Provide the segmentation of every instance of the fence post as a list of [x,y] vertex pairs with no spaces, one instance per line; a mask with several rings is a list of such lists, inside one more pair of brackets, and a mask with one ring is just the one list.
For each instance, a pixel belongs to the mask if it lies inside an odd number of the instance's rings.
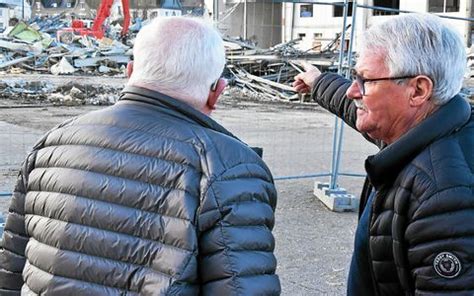
[[[330,184],[316,181],[314,187],[314,195],[324,203],[330,210],[339,212],[344,211],[352,211],[358,209],[359,200],[355,198],[355,196],[347,193],[345,189],[338,186],[337,184],[343,139],[344,124],[341,119],[335,116],[335,123],[333,137],[333,143]],[[340,40],[340,47],[338,72],[342,76],[344,72],[344,60],[345,38],[345,33],[347,25],[347,19],[349,12],[348,0],[345,0],[343,10],[343,25]],[[350,45],[347,49],[348,54],[348,66],[351,66],[352,47],[355,23],[355,16],[357,5],[355,0],[353,0],[351,28]]]

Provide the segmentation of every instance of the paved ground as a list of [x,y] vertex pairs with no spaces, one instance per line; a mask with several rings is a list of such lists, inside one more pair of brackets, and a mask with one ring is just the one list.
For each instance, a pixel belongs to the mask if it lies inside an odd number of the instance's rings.
[[[278,271],[282,283],[283,295],[344,295],[347,269],[352,249],[353,236],[356,223],[356,213],[332,213],[312,195],[314,180],[327,180],[325,179],[313,179],[282,180],[276,182],[279,196],[274,233],[277,245]],[[242,98],[234,92],[223,98],[213,117],[249,144],[263,147],[265,159],[275,176],[284,177],[329,172],[331,167],[332,135],[334,124],[334,117],[315,106],[288,104],[276,102],[258,102],[240,99]],[[0,108],[0,192],[11,191],[19,163],[36,139],[46,130],[70,117],[101,107],[54,107],[19,109]],[[363,173],[362,163],[365,157],[377,149],[368,144],[356,133],[346,127],[344,134],[345,143],[341,163],[341,171]],[[340,184],[354,194],[358,194],[363,179],[350,177],[340,178]],[[5,211],[8,201],[1,198],[0,211]],[[3,101],[0,105],[7,105],[13,102]]]

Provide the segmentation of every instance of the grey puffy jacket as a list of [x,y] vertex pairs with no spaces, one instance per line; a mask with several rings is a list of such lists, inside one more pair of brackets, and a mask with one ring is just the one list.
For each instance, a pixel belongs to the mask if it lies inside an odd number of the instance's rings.
[[208,117],[180,102],[158,93],[135,87],[127,87],[119,102],[113,106],[81,116],[52,130],[36,145],[19,177],[7,220],[0,257],[0,295],[40,295],[278,295],[280,291],[279,279],[275,274],[274,239],[272,235],[276,202],[276,192],[270,172],[257,154]]

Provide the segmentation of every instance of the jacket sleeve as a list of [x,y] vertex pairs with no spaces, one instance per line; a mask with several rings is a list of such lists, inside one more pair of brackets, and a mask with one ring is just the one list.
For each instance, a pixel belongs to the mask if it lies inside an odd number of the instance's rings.
[[26,159],[22,169],[19,174],[10,205],[2,240],[2,245],[0,248],[0,295],[19,295],[23,284],[22,273],[25,262],[25,249],[29,238],[26,233],[25,224],[25,214],[24,209],[27,184],[27,176],[31,170],[32,160],[36,152],[32,152]]
[[473,221],[474,213],[474,189],[472,185],[451,187],[438,192],[421,202],[414,213],[404,235],[408,245],[408,265],[411,269],[411,276],[416,295],[474,295],[474,225]]
[[[311,99],[318,103],[322,107],[343,120],[348,125],[357,131],[356,125],[357,115],[357,109],[353,100],[347,98],[346,93],[351,84],[351,82],[339,75],[332,73],[323,73],[316,79],[311,95]],[[382,145],[379,141],[372,139],[366,134],[362,133],[362,134],[366,139],[380,147]]]
[[240,164],[229,169],[211,181],[209,186],[202,198],[201,208],[198,219],[200,234],[199,243],[200,247],[199,266],[201,278],[201,295],[280,295],[280,279],[275,275],[276,259],[273,253],[275,245],[274,238],[271,232],[274,224],[274,212],[276,205],[276,191],[269,171],[258,164]]
[[350,81],[337,74],[331,73],[323,73],[317,78],[316,78],[314,86],[312,90],[311,98],[322,107],[342,119],[347,124],[356,130],[355,124],[356,122],[356,107],[352,100],[348,99],[346,95],[346,92],[350,85]]

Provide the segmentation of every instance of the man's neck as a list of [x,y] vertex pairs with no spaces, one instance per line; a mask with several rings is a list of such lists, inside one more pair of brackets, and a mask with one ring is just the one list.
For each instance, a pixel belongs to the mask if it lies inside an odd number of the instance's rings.
[[418,109],[413,115],[405,119],[404,127],[406,128],[398,129],[398,132],[397,132],[383,140],[385,143],[390,144],[396,141],[406,133],[410,130],[417,126],[419,123],[423,121],[436,111],[440,106],[435,105],[430,102],[428,102]]
[[194,103],[199,101],[199,100],[188,95],[174,91],[169,89],[157,87],[153,85],[144,84],[140,83],[133,83],[135,84],[129,86],[134,86],[143,88],[160,93],[185,103],[201,112],[203,111],[201,109],[194,105]]

